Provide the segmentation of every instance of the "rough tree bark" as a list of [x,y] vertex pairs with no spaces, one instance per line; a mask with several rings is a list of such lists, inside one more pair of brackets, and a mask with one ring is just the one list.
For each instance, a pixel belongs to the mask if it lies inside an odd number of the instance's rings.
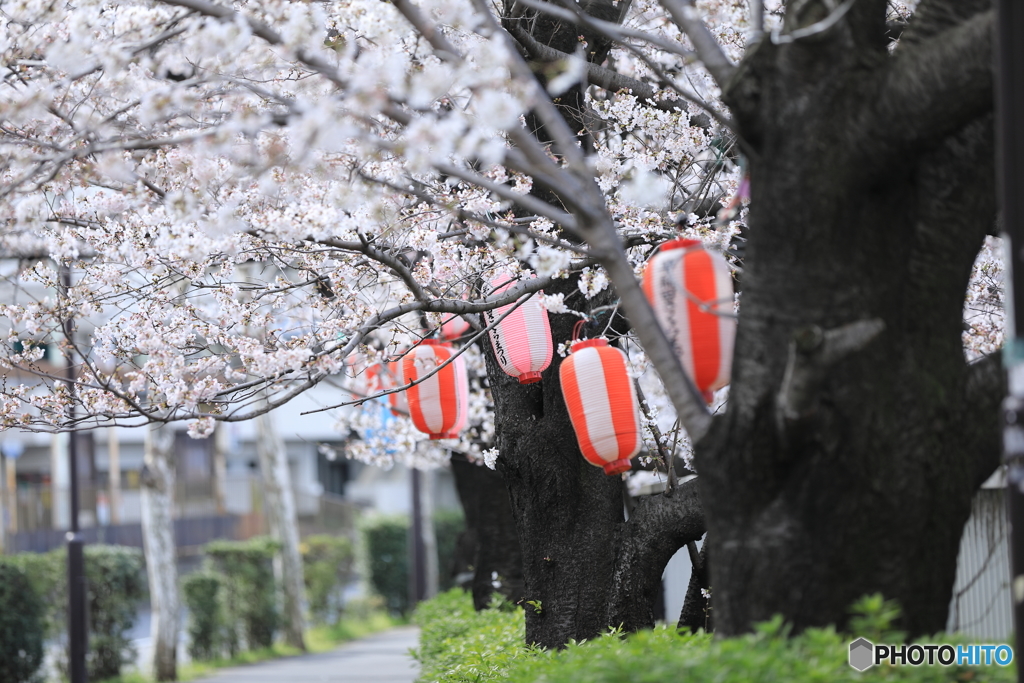
[[285,641],[292,646],[305,651],[304,633],[305,623],[305,595],[296,508],[285,446],[283,441],[273,423],[273,417],[269,412],[256,418],[258,439],[257,449],[264,486],[267,514],[272,537],[280,544],[280,550],[275,557],[275,573],[282,587]]
[[[964,295],[973,260],[985,235],[995,230],[990,3],[984,0],[923,0],[893,56],[887,50],[884,0],[862,0],[830,31],[791,42],[765,40],[752,49],[724,90],[739,131],[753,151],[749,164],[752,190],[742,303],[729,408],[695,449],[708,525],[716,630],[729,635],[780,612],[798,628],[846,621],[850,603],[876,590],[902,604],[904,629],[916,635],[944,628],[960,537],[974,491],[998,464],[1000,376],[990,360],[971,366],[965,362],[961,338]],[[885,329],[867,344],[854,344],[843,357],[821,351],[829,332],[863,321],[881,321]],[[803,26],[818,15],[787,14],[787,31]],[[782,380],[795,372],[809,378],[798,392]]]
[[175,485],[174,444],[174,431],[169,427],[158,422],[147,426],[144,450],[144,467],[141,479],[141,520],[152,616],[151,628],[154,647],[153,673],[157,681],[177,681],[176,661],[179,609],[173,518],[173,505]]

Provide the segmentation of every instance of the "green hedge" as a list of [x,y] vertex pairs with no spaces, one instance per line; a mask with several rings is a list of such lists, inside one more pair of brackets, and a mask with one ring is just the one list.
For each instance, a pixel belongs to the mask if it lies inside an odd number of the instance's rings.
[[361,527],[368,559],[369,579],[374,590],[382,597],[389,612],[397,614],[405,613],[408,609],[408,579],[409,573],[407,539],[409,524],[408,518],[401,516],[381,516],[368,519]]
[[44,653],[43,643],[45,638],[44,605],[23,570],[11,565],[0,564],[0,680],[9,683],[27,683],[32,680],[43,661]]
[[[136,548],[91,544],[84,548],[89,628],[89,646],[87,654],[87,669],[90,680],[100,680],[119,676],[123,665],[134,662],[136,653],[128,633],[134,624],[139,602],[145,597],[147,588],[142,551]],[[0,557],[0,563],[20,568],[24,571],[34,592],[45,605],[45,630],[48,638],[64,640],[67,628],[67,568],[66,549],[61,548],[47,553],[22,553]],[[67,669],[67,652],[57,665],[63,670]]]
[[413,654],[421,664],[421,681],[452,683],[477,683],[487,681],[502,681],[507,670],[519,658],[534,651],[524,645],[525,623],[522,609],[495,601],[493,608],[478,612],[474,609],[471,595],[458,587],[418,605],[412,620],[421,627],[420,646]]
[[[409,608],[408,600],[409,568],[408,548],[409,520],[405,515],[371,517],[363,523],[361,529],[368,558],[370,582],[376,592],[383,597],[389,611],[396,614],[405,614]],[[454,580],[451,574],[458,536],[466,528],[462,512],[441,510],[435,513],[433,520],[438,559],[440,589],[445,590],[451,586]]]
[[300,545],[303,561],[303,567],[306,595],[312,620],[318,624],[335,625],[342,615],[342,594],[351,577],[354,558],[354,549],[351,540],[342,536],[314,535],[306,538]]
[[216,572],[221,580],[221,608],[223,612],[223,643],[232,657],[236,656],[243,646],[249,649],[267,648],[272,646],[279,623],[273,562],[279,544],[268,538],[261,537],[243,541],[214,541],[204,547],[208,571]]
[[[794,638],[780,617],[758,625],[753,634],[720,640],[706,634],[677,633],[674,628],[663,627],[628,635],[613,632],[589,642],[571,643],[562,651],[544,651],[523,646],[523,613],[492,609],[474,613],[470,596],[454,590],[420,606],[413,618],[422,628],[417,658],[423,666],[420,681],[432,683],[487,683],[493,681],[514,683],[662,683],[666,681],[714,681],[718,683],[776,682],[853,683],[864,681],[905,681],[920,682],[961,681],[1009,683],[1016,680],[1016,666],[875,666],[860,674],[847,664],[848,646],[854,637],[831,628],[809,629]],[[898,611],[876,596],[859,601],[851,629],[876,643],[902,643],[902,635],[889,627]],[[939,635],[919,642],[970,642],[958,636]]]
[[199,571],[185,577],[182,581],[182,596],[189,613],[188,631],[189,639],[188,652],[193,660],[206,661],[218,658],[221,654],[225,638],[222,599],[222,577],[213,571]]

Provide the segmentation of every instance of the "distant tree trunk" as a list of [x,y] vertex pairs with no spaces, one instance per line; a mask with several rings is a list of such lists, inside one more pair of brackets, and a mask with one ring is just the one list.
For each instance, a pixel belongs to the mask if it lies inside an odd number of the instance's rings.
[[284,443],[273,423],[273,417],[268,413],[256,418],[258,438],[257,448],[264,485],[267,514],[272,536],[282,547],[275,560],[275,569],[282,587],[285,641],[292,646],[305,651],[304,633],[305,623],[305,599],[302,558],[300,553],[297,514],[286,451]]
[[179,615],[179,605],[173,520],[173,505],[175,484],[174,447],[174,432],[169,426],[153,422],[146,429],[141,495],[141,519],[152,615],[151,630],[154,647],[153,677],[159,681],[177,681],[176,657]]
[[226,495],[225,491],[226,479],[226,467],[229,425],[219,425],[214,434],[213,465],[213,490],[217,514],[221,515],[226,514]]
[[496,592],[515,604],[523,598],[523,574],[520,544],[511,508],[507,489],[500,473],[469,461],[463,456],[452,455],[451,465],[457,490],[466,520],[466,529],[458,545],[462,556],[460,564],[473,573],[471,588],[475,607],[479,610],[487,607]]
[[118,429],[115,425],[107,429],[108,463],[111,523],[117,525],[122,524],[122,511],[123,507],[121,485],[120,456],[120,445]]

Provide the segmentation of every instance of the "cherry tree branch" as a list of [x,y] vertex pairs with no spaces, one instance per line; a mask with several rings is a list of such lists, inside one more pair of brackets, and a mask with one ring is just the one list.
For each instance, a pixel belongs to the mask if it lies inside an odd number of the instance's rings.
[[692,0],[659,0],[660,4],[667,10],[675,23],[690,39],[700,60],[719,86],[724,91],[735,72],[736,68],[702,20]]
[[950,134],[993,108],[994,79],[992,50],[994,10],[978,13],[961,23],[898,51],[887,70],[877,99],[878,127],[901,149],[927,144]]
[[547,92],[542,88],[535,75],[518,51],[510,34],[502,28],[484,0],[472,0],[485,26],[505,44],[510,58],[510,67],[514,75],[533,85],[534,95],[533,107],[535,112],[559,150],[566,160],[569,167],[583,178],[590,174],[583,154],[577,143],[575,135],[555,106]]
[[404,385],[381,391],[371,395],[363,396],[357,399],[300,413],[304,415],[313,414],[327,411],[351,405],[360,405],[367,401],[404,391],[423,382],[432,377],[464,353],[479,339],[486,333],[492,330],[500,323],[534,295],[531,293],[521,298],[503,314],[477,332],[462,344],[450,358],[419,378]]
[[[666,100],[656,98],[658,90],[650,84],[589,62],[585,62],[588,82],[611,92],[627,90],[638,99],[649,103],[657,108],[669,111],[688,111],[689,108],[685,102],[677,100]],[[527,31],[515,26],[512,31],[513,36],[526,50],[534,58],[550,61],[567,59],[572,56],[536,41]]]
[[679,44],[649,33],[630,28],[613,22],[597,19],[581,11],[559,7],[543,0],[516,0],[517,3],[552,16],[561,20],[585,26],[617,42],[624,44],[628,44],[628,39],[633,38],[647,43],[688,60],[695,59],[698,55]]

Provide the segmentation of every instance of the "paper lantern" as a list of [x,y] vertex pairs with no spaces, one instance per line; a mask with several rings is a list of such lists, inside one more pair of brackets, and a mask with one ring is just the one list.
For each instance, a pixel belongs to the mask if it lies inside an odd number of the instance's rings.
[[685,371],[709,401],[713,392],[729,383],[736,327],[732,278],[726,260],[719,254],[706,251],[698,240],[678,239],[663,244],[656,255],[651,258],[644,272],[643,287],[658,319],[682,363]]
[[630,459],[639,452],[642,443],[640,422],[634,386],[628,372],[626,357],[622,351],[611,346],[603,339],[593,339],[575,343],[568,357],[560,366],[559,374],[562,392],[579,445],[585,459],[593,465],[602,467],[607,475],[621,474],[631,468]]
[[[463,358],[459,356],[434,374],[406,390],[410,415],[417,429],[428,434],[431,439],[456,438],[459,430],[466,426],[468,407],[468,383]],[[402,361],[402,376],[405,384],[424,377],[454,356],[451,346],[438,340],[427,339],[421,342],[407,353]]]
[[450,315],[442,324],[440,330],[440,335],[443,340],[452,341],[461,338],[470,328],[470,323],[460,316],[454,315]]
[[[402,375],[402,359],[385,363],[385,372],[381,375],[382,385],[382,389],[386,390],[405,385],[406,383]],[[405,390],[388,394],[388,400],[391,413],[396,416],[402,415],[409,416],[408,398]]]
[[346,364],[349,366],[348,371],[352,376],[348,383],[350,393],[354,399],[363,398],[374,395],[382,389],[383,368],[380,363],[368,364],[366,358],[361,353],[350,357]]
[[[488,332],[498,364],[505,373],[518,379],[522,385],[541,381],[541,374],[550,364],[553,352],[552,338],[547,310],[542,306],[537,298],[533,297],[518,307]],[[500,294],[518,284],[507,275],[500,275],[491,282],[494,294]],[[513,303],[484,313],[488,326],[516,305]]]

